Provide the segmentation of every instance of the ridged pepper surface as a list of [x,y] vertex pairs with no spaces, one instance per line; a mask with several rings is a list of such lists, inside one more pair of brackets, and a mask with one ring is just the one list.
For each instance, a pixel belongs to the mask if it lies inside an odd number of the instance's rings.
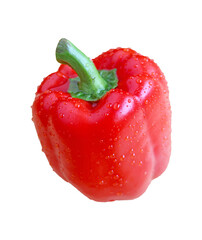
[[98,201],[124,200],[137,198],[146,190],[151,181],[163,173],[168,164],[171,148],[171,111],[167,83],[163,74],[155,62],[147,57],[141,55],[132,49],[126,48],[111,49],[91,61],[69,41],[61,38],[56,50],[56,57],[61,64],[57,72],[51,74],[45,78],[37,90],[35,99],[32,107],[34,124],[44,152],[52,168],[61,178],[70,183],[89,198]]

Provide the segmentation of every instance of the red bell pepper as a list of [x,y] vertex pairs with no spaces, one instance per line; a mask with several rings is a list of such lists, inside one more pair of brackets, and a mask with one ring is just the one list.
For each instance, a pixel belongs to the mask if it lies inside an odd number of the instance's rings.
[[69,41],[61,38],[56,50],[56,58],[61,64],[58,71],[47,76],[38,88],[32,108],[33,114],[33,119],[42,148],[55,172],[89,198],[98,201],[124,200],[137,198],[146,190],[152,179],[158,177],[166,168],[169,160],[171,147],[171,111],[167,83],[163,74],[154,61],[128,48],[122,48],[112,49],[100,55],[92,61],[88,58]]

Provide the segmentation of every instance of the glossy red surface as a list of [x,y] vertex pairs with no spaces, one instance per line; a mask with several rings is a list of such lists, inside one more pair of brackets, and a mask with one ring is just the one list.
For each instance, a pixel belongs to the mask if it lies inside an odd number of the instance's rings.
[[33,106],[33,120],[43,149],[54,171],[65,180],[69,182],[89,198],[98,201],[105,201],[133,199],[141,195],[146,189],[152,180],[160,175],[166,168],[169,160],[171,147],[171,113],[167,83],[163,74],[157,65],[147,57],[141,55],[130,49],[117,48],[107,51],[93,60],[98,69],[117,69],[117,75],[119,80],[118,87],[108,92],[102,99],[95,103],[73,98],[67,92],[69,84],[69,79],[78,76],[68,65],[61,65],[58,71],[46,77],[38,88]]

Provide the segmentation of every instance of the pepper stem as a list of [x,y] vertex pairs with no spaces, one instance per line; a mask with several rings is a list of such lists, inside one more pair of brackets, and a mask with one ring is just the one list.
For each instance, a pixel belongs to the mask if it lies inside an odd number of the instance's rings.
[[[111,89],[111,88],[117,86],[117,81],[116,74],[114,70],[110,70],[110,77],[106,77],[106,69],[104,76],[100,71],[97,70],[93,62],[82,52],[72,44],[68,39],[62,38],[59,42],[56,49],[56,58],[59,63],[66,64],[73,68],[80,78],[70,79],[70,87],[68,91],[74,97],[79,98],[90,101],[94,101],[100,99],[105,93]],[[109,80],[105,78],[109,78],[110,83],[107,81]],[[112,81],[112,75],[114,76]],[[113,75],[112,71],[115,73]],[[104,78],[101,76],[102,74]],[[116,84],[114,84],[115,82],[116,80]],[[113,82],[113,86],[112,85]]]

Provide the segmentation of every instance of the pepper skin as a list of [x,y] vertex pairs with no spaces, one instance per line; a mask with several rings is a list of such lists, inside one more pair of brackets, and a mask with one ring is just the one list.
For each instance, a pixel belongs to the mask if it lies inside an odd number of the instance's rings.
[[88,101],[73,97],[67,92],[70,84],[69,79],[77,77],[77,73],[69,66],[65,64],[61,64],[57,72],[53,73],[46,77],[38,88],[32,108],[33,114],[33,119],[42,148],[52,168],[61,178],[70,183],[90,199],[103,202],[117,200],[127,200],[136,198],[143,194],[152,180],[162,174],[168,165],[171,149],[171,111],[167,83],[163,74],[155,62],[147,57],[141,55],[129,48],[118,48],[107,51],[96,58],[92,61],[98,70],[105,69],[110,70],[115,68],[118,80],[118,86],[108,91],[98,101]]

